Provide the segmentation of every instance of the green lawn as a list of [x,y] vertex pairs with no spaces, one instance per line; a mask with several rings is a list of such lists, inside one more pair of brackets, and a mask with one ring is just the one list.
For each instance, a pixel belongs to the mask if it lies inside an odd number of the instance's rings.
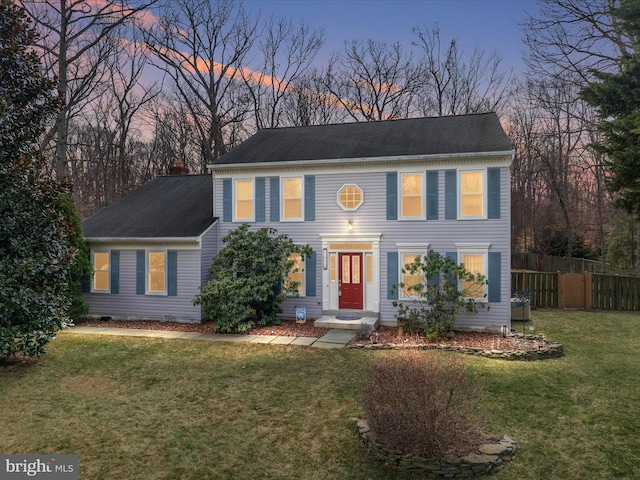
[[[348,419],[361,413],[358,399],[367,360],[377,353],[354,350],[323,350],[306,348],[157,339],[105,337],[62,333],[43,358],[28,364],[0,367],[0,453],[78,453],[81,479],[378,479],[407,478],[373,461],[357,442]],[[472,372],[485,387],[481,407],[487,433],[511,435],[520,445],[515,460],[493,479],[589,479],[640,478],[640,370],[637,351],[640,346],[640,315],[557,311],[532,311],[535,329],[564,344],[566,358],[530,363],[467,358]]]

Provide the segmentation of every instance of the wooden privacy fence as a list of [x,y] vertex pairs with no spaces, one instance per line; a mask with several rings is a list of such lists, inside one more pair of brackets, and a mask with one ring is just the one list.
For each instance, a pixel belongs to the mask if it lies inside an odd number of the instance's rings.
[[532,298],[532,306],[543,308],[558,308],[558,273],[546,272],[512,272],[511,277],[511,289],[512,293],[521,292],[527,289],[531,292]]
[[592,274],[592,309],[615,310],[640,311],[640,278],[636,277]]
[[511,279],[512,292],[518,292],[527,289],[531,292],[532,300],[532,306],[543,308],[565,308],[640,311],[640,277],[586,273],[582,274],[572,273],[565,274],[548,272],[512,272]]

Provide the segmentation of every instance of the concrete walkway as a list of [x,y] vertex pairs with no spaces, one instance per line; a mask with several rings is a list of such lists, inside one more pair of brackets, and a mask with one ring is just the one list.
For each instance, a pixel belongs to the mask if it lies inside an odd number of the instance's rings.
[[331,329],[322,338],[310,337],[276,336],[258,335],[223,334],[205,334],[190,332],[118,328],[74,326],[63,331],[70,333],[127,336],[183,339],[212,341],[235,342],[244,342],[277,345],[288,345],[309,346],[322,349],[343,348],[355,335],[355,331]]

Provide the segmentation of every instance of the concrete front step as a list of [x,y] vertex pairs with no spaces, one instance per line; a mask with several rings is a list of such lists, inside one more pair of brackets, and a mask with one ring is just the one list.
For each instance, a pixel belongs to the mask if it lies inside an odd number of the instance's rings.
[[341,311],[330,311],[326,312],[313,323],[315,327],[331,329],[352,330],[359,330],[364,323],[369,326],[373,330],[377,329],[379,323],[378,314],[373,312],[363,311]]

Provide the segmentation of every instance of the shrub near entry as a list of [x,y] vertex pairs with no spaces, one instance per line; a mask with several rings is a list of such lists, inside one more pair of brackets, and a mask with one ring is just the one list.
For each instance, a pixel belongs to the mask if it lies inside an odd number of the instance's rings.
[[441,460],[448,454],[464,455],[478,446],[484,438],[475,422],[473,413],[480,396],[480,388],[469,380],[464,363],[458,358],[446,358],[432,353],[409,350],[380,358],[374,364],[366,382],[362,403],[368,423],[378,442],[404,453],[435,460]]
[[239,333],[249,330],[256,322],[264,326],[278,323],[276,315],[281,312],[279,304],[289,297],[297,297],[299,283],[288,278],[289,275],[303,273],[292,258],[292,254],[298,254],[302,265],[305,259],[311,255],[312,251],[308,245],[296,245],[287,235],[277,235],[276,229],[264,227],[251,232],[247,223],[229,232],[223,239],[225,246],[215,258],[210,273],[214,279],[200,288],[200,293],[194,298],[194,304],[203,306],[204,312],[215,321],[214,331],[225,333]]
[[402,292],[407,302],[394,301],[393,305],[397,308],[397,316],[399,321],[404,323],[406,330],[412,333],[417,330],[422,330],[428,339],[453,338],[455,318],[460,311],[477,313],[476,301],[486,298],[485,288],[489,281],[481,274],[475,274],[468,271],[463,264],[457,264],[453,258],[429,250],[426,256],[417,255],[413,262],[403,266],[401,273],[408,281],[392,285],[392,292]]

